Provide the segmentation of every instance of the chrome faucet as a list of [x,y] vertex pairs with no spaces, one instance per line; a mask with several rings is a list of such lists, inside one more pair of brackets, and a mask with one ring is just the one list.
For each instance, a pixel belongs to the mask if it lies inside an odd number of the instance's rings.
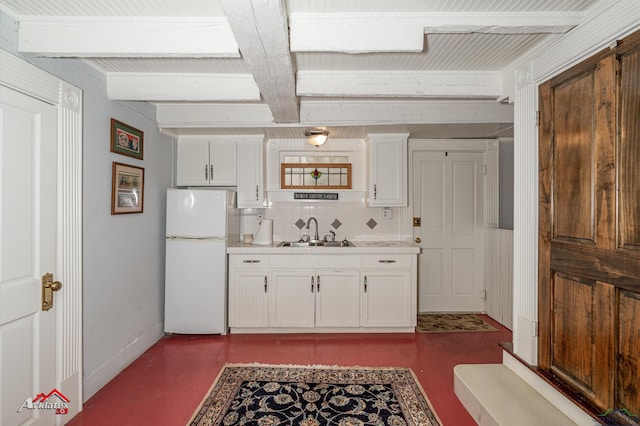
[[319,240],[318,229],[318,225],[317,221],[315,217],[310,217],[307,222],[306,225],[306,229],[309,229],[311,220],[313,220],[315,223],[315,232],[313,240],[317,241]]

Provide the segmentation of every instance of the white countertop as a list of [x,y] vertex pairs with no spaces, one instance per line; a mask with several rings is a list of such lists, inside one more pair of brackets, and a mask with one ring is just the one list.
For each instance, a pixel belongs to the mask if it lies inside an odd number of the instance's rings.
[[319,247],[315,246],[309,247],[278,247],[279,242],[269,245],[258,245],[239,243],[233,245],[227,248],[227,254],[376,254],[380,253],[391,254],[416,254],[420,252],[420,247],[408,242],[398,241],[351,241],[356,247]]

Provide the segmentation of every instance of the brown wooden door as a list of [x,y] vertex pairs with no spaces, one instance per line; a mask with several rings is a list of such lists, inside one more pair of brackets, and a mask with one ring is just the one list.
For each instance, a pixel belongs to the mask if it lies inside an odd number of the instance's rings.
[[635,421],[630,416],[625,419],[623,410],[634,415],[640,411],[640,245],[640,37],[636,35],[622,42],[616,50],[604,52],[565,72],[540,86],[540,147],[539,327],[539,366],[602,413],[611,409],[623,421]]

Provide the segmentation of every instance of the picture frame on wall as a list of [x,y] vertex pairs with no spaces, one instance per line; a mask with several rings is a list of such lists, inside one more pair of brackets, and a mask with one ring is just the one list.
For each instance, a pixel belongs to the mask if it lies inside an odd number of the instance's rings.
[[143,160],[144,135],[142,131],[112,118],[111,123],[110,151],[123,155],[138,159]]
[[111,215],[134,213],[143,213],[144,188],[144,168],[134,166],[116,162],[112,163],[112,188]]

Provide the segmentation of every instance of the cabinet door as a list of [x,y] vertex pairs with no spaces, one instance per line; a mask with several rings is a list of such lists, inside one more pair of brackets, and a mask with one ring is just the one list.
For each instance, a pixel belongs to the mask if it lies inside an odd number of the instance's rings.
[[369,134],[369,206],[407,206],[407,138],[408,134]]
[[209,142],[207,138],[199,137],[185,137],[179,139],[177,145],[177,186],[205,186],[209,185]]
[[366,327],[407,327],[412,325],[415,310],[411,306],[413,298],[411,292],[412,287],[411,283],[412,277],[411,271],[405,270],[362,270],[362,315],[361,326]]
[[269,272],[267,269],[261,270],[245,270],[239,269],[231,272],[229,286],[229,326],[238,328],[245,327],[250,327],[255,328],[268,326],[268,278]]
[[358,327],[360,324],[360,304],[359,271],[344,271],[318,270],[316,274],[316,290],[315,307],[316,314],[315,325],[318,327]]
[[264,189],[263,156],[263,144],[262,135],[258,138],[254,139],[239,139],[237,149],[239,162],[238,167],[238,190],[237,194],[238,208],[260,208],[264,207]]
[[235,138],[222,140],[212,139],[210,143],[209,155],[210,167],[209,173],[210,185],[221,186],[235,186],[237,183],[237,151]]
[[314,327],[315,274],[309,271],[286,270],[271,270],[271,285],[269,291],[269,327]]

